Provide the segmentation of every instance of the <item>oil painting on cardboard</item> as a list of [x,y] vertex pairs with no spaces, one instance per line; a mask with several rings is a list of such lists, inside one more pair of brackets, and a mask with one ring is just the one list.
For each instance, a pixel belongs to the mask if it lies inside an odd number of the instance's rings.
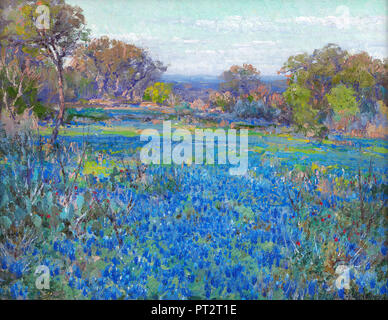
[[175,0],[111,0],[0,0],[0,299],[55,299],[96,300],[117,299],[235,300],[284,299],[387,299],[387,124],[388,118],[387,2],[383,0],[351,1],[341,0],[301,1]]

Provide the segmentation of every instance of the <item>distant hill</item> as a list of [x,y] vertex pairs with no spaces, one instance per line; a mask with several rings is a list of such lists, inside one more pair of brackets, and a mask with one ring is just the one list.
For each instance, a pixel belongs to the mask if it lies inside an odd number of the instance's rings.
[[[198,98],[206,99],[208,95],[210,90],[218,90],[219,85],[223,80],[216,76],[206,75],[198,75],[190,76],[186,75],[164,74],[161,79],[162,82],[170,83],[174,83],[174,91],[188,101],[192,101]],[[265,83],[272,91],[281,93],[285,90],[287,86],[286,82],[286,78],[282,76],[272,75],[265,75],[261,77],[261,81]]]
[[198,75],[193,76],[181,75],[165,74],[161,77],[163,82],[168,82],[177,84],[179,86],[186,84],[191,84],[193,88],[201,88],[206,89],[204,88],[218,89],[219,83],[222,82],[217,76]]

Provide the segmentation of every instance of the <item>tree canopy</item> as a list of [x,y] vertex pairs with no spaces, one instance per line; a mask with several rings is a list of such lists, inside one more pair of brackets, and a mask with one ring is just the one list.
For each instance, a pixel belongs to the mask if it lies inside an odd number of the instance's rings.
[[221,77],[224,81],[220,86],[221,91],[223,92],[230,91],[235,98],[248,93],[252,90],[256,89],[260,84],[260,71],[250,64],[243,64],[243,66],[234,65],[229,68],[231,69],[224,71]]
[[299,126],[304,119],[308,119],[307,124],[312,120],[311,125],[323,124],[334,113],[340,112],[346,116],[354,115],[359,112],[368,114],[372,117],[376,114],[380,100],[386,100],[386,90],[384,86],[387,80],[387,63],[370,56],[365,52],[352,55],[335,44],[329,44],[321,49],[316,50],[310,55],[306,53],[290,57],[280,71],[289,78],[288,82],[289,86],[284,95],[288,103],[293,107],[294,118]]
[[65,110],[65,105],[63,71],[64,59],[73,53],[81,41],[86,41],[88,37],[89,31],[86,27],[81,7],[68,5],[62,0],[51,0],[49,1],[42,1],[40,5],[44,5],[47,10],[48,16],[47,26],[38,23],[38,19],[40,14],[39,8],[34,1],[25,1],[18,5],[13,10],[9,12],[7,24],[4,29],[8,44],[12,46],[22,46],[23,51],[33,57],[42,56],[48,58],[54,65],[57,71],[57,75],[59,99],[59,111],[56,120],[56,124],[52,136],[52,142],[55,141],[58,133],[59,127],[63,122]]
[[98,39],[94,39],[89,43],[79,48],[73,57],[70,66],[84,75],[87,79],[94,79],[97,83],[99,96],[106,94],[117,96],[124,96],[133,99],[138,98],[143,96],[144,91],[150,83],[155,82],[167,68],[161,62],[153,60],[145,50],[134,45],[117,40],[112,40],[107,37],[102,37]]

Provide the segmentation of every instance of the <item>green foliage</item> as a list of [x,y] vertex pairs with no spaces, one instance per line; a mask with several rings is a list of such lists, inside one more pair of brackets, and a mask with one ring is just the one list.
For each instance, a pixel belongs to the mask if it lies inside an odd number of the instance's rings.
[[193,112],[194,111],[190,108],[190,104],[186,102],[184,102],[179,104],[175,106],[174,105],[175,112],[178,117],[180,116],[192,114]]
[[351,88],[349,88],[344,85],[339,85],[339,86],[332,88],[329,94],[326,95],[329,104],[333,110],[337,114],[341,114],[347,116],[354,116],[359,112],[358,104],[356,98],[356,92]]
[[23,72],[15,59],[5,64],[0,64],[0,99],[2,102],[1,107],[7,108],[9,113],[10,111],[13,116],[23,114],[26,109],[31,109],[36,116],[41,119],[48,115],[49,109],[41,103],[38,98],[38,91],[39,87],[37,73],[29,73]]
[[[310,55],[306,53],[290,57],[281,70],[282,73],[289,73],[289,82],[290,86],[297,84],[301,87],[310,90],[309,106],[308,110],[316,110],[316,114],[317,120],[320,125],[331,115],[332,110],[336,113],[337,117],[343,116],[344,117],[355,116],[358,111],[374,116],[377,111],[378,100],[384,99],[384,79],[386,79],[386,66],[381,60],[372,58],[365,52],[353,55],[333,44],[329,44],[321,49],[317,49]],[[288,101],[293,100],[293,105],[297,104],[295,100],[286,93],[289,97]],[[310,111],[305,110],[304,114],[308,116]],[[300,127],[300,122],[296,124]],[[302,109],[306,109],[305,105]]]
[[310,103],[311,95],[311,91],[308,89],[303,87],[298,84],[291,84],[283,94],[286,101],[292,108],[293,120],[298,129],[305,133],[309,130],[316,130],[319,126],[317,119],[317,110],[313,109],[312,105]]
[[144,93],[143,99],[147,101],[151,101],[158,104],[162,104],[167,101],[168,98],[172,92],[172,83],[156,82],[151,86],[146,89]]
[[[103,232],[111,237],[115,237],[122,246],[121,233],[126,232],[130,229],[130,225],[122,225],[117,222],[117,216],[129,215],[134,205],[132,198],[116,199],[100,201],[95,192],[88,191],[97,187],[93,177],[80,175],[80,171],[83,167],[88,149],[75,146],[51,145],[45,143],[45,139],[23,131],[18,132],[15,136],[9,136],[0,129],[0,159],[1,167],[0,192],[0,261],[7,261],[7,266],[20,264],[24,268],[17,271],[0,266],[0,292],[2,298],[13,298],[9,289],[21,283],[29,287],[28,298],[33,299],[59,298],[64,299],[84,297],[68,285],[69,277],[66,273],[80,263],[85,265],[85,272],[95,275],[97,265],[93,259],[75,249],[73,257],[57,252],[52,243],[77,239],[83,245],[91,237],[91,233]],[[138,188],[143,185],[139,181],[145,169],[138,167],[127,171],[127,176],[115,168],[103,187],[113,192],[118,182],[127,183],[130,188]],[[48,256],[53,264],[64,271],[50,278],[50,290],[36,290],[34,270]],[[78,185],[84,185],[86,190],[79,193]],[[38,255],[33,253],[36,249],[46,253]]]

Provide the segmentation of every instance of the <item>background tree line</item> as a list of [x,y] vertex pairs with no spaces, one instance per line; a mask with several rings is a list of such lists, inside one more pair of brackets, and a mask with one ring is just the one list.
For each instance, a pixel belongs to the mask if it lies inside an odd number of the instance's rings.
[[386,126],[387,118],[388,59],[381,60],[371,57],[367,52],[352,54],[334,44],[329,44],[321,49],[314,50],[312,54],[305,53],[290,57],[284,64],[279,73],[284,75],[287,79],[287,87],[283,94],[271,91],[260,79],[260,71],[251,65],[233,66],[221,75],[222,82],[218,91],[212,93],[209,97],[210,104],[221,108],[227,112],[232,112],[241,117],[257,117],[292,125],[299,131],[314,136],[325,137],[330,129],[334,129],[346,132],[352,127],[362,131],[370,124],[381,124],[382,128]]

